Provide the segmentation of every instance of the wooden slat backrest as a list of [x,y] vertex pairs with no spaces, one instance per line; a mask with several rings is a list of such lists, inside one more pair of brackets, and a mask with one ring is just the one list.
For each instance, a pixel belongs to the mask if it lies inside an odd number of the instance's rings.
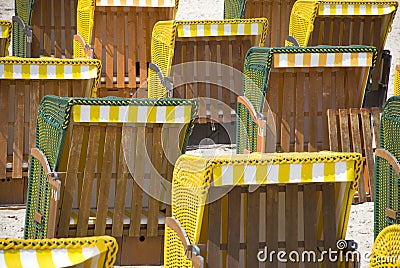
[[350,83],[351,76],[356,77],[359,70],[356,68],[289,68],[285,70],[272,69],[270,73],[268,84],[268,90],[266,97],[277,123],[277,135],[278,151],[288,152],[293,151],[316,151],[329,149],[328,128],[326,110],[333,107],[342,108],[348,108],[362,105],[359,101],[354,100],[354,83]]
[[[277,255],[270,255],[272,251],[284,251],[288,254],[292,251],[299,252],[300,259],[302,250],[309,250],[316,253],[316,258],[321,258],[317,248],[321,250],[328,249],[336,250],[336,235],[335,230],[338,223],[335,214],[335,186],[333,182],[326,184],[310,184],[302,185],[298,184],[258,186],[257,191],[249,191],[249,187],[241,186],[235,186],[228,192],[228,207],[222,206],[221,199],[208,204],[208,215],[206,216],[208,228],[206,260],[208,267],[257,267],[260,263],[269,267],[278,267]],[[307,267],[321,267],[322,263],[305,260]],[[299,264],[291,262],[286,254],[286,267],[296,266]],[[337,263],[330,263],[326,257],[324,264],[330,267],[338,267]],[[264,261],[256,259],[260,251],[265,251],[267,246],[267,255],[259,255]],[[210,195],[214,189],[210,188]],[[226,242],[222,237],[227,237]],[[321,226],[317,224],[322,221]]]
[[152,30],[156,22],[162,20],[169,20],[174,18],[174,7],[143,7],[127,6],[123,7],[113,6],[96,6],[94,17],[94,47],[95,58],[100,59],[103,63],[102,81],[99,90],[99,97],[111,95],[123,97],[129,97],[135,94],[137,89],[146,82],[148,64],[151,60],[150,46]]
[[244,17],[242,18],[251,18],[264,17],[270,19],[270,29],[266,37],[265,47],[279,47],[285,45],[285,41],[288,34],[289,23],[292,7],[295,1],[291,0],[271,0],[267,1],[261,0],[247,0],[245,4]]
[[379,147],[380,112],[382,110],[378,108],[373,108],[369,109],[363,108],[359,109],[352,108],[348,109],[337,109],[339,110],[329,109],[327,112],[328,117],[330,150],[341,152],[348,152],[352,151],[361,153],[364,157],[364,170],[366,181],[359,183],[359,202],[366,202],[368,193],[370,200],[373,200],[374,186],[374,149]]
[[49,56],[72,58],[73,54],[73,36],[76,32],[76,9],[78,0],[35,0],[32,14],[31,25],[33,33],[32,48],[32,57]]

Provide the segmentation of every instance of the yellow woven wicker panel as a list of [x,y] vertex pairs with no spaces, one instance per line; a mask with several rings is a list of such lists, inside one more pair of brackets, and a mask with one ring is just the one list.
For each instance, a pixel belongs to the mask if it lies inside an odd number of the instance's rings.
[[175,5],[175,1],[173,0],[96,0],[96,5],[99,6],[133,6],[152,7],[174,7]]
[[394,87],[394,94],[395,96],[399,96],[400,94],[400,65],[397,65],[396,68],[395,72]]
[[4,20],[0,20],[0,38],[9,38],[11,33],[11,28],[12,26],[11,21]]
[[361,66],[368,67],[372,66],[373,60],[373,53],[359,53],[353,52],[355,53],[304,53],[290,54],[286,53],[278,54],[274,54],[274,68],[300,67],[359,67]]
[[87,105],[76,105],[73,110],[75,122],[99,122],[146,123],[189,123],[191,119],[192,107],[191,105],[181,106],[109,106]]

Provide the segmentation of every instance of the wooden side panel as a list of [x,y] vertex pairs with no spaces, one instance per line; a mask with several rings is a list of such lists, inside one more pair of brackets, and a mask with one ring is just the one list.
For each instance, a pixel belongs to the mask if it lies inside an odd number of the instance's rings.
[[14,113],[15,117],[14,126],[14,130],[13,153],[13,163],[12,178],[22,178],[22,168],[24,149],[24,125],[25,103],[25,80],[16,80],[15,93],[15,109]]
[[342,151],[345,152],[349,152],[351,151],[350,142],[350,135],[349,128],[348,115],[347,110],[343,109],[339,109],[339,113],[340,131],[341,139]]
[[[317,201],[316,192],[316,185],[312,184],[307,184],[309,185],[304,185],[303,196],[304,225],[304,250],[308,251],[314,251],[317,247],[317,206],[316,199]],[[317,263],[313,262],[307,263],[307,267],[317,267]]]
[[294,151],[297,152],[303,152],[304,150],[304,106],[305,106],[304,102],[306,97],[305,94],[305,75],[302,71],[297,73],[295,93],[296,99],[296,107],[295,120],[294,124],[295,128],[294,133],[295,131],[295,146]]
[[374,159],[372,143],[372,135],[373,133],[371,127],[371,113],[366,109],[360,109],[361,115],[362,130],[363,140],[364,149],[367,168],[367,170],[363,171],[368,173],[370,197],[372,201],[373,199],[374,187]]
[[227,267],[239,267],[240,234],[240,229],[241,203],[241,191],[240,187],[235,187],[228,193],[228,233],[227,256]]
[[[285,234],[286,248],[287,252],[296,251],[298,252],[298,193],[298,184],[286,184],[285,203]],[[290,261],[287,263],[287,267],[298,267],[298,263],[295,263]]]
[[[314,72],[310,72],[309,99],[309,115],[308,119],[309,123],[309,127],[308,131],[309,135],[308,150],[309,152],[313,152],[318,151],[317,138],[319,137],[317,136],[318,130],[318,105],[316,105],[318,102],[318,93],[319,89],[318,84],[318,73]],[[323,137],[326,138],[327,140],[327,137]],[[322,122],[325,123],[327,122]]]
[[260,188],[259,188],[253,192],[248,192],[247,215],[247,238],[246,242],[247,250],[246,258],[247,262],[247,267],[257,267],[259,263],[258,258],[257,260],[257,255],[259,248],[260,237],[259,233],[260,225]]
[[294,86],[294,82],[293,77],[291,73],[285,72],[284,75],[283,86],[284,96],[282,99],[283,103],[282,104],[282,113],[281,136],[281,144],[283,152],[290,152],[291,133],[291,129],[292,107],[292,99]]
[[8,139],[9,141],[8,133],[9,123],[8,125],[9,119],[9,107],[8,98],[10,90],[10,80],[0,80],[0,89],[1,87],[0,94],[0,134],[0,178],[5,180],[6,176],[6,169],[8,150]]
[[[269,250],[273,250],[277,252],[278,248],[278,216],[279,206],[278,185],[270,185],[266,187],[266,233],[267,237],[266,239]],[[275,257],[271,263],[267,263],[267,267],[278,267],[278,263]]]
[[328,113],[328,117],[327,115],[328,120],[329,136],[330,150],[335,152],[339,151],[338,133],[337,122],[337,115],[338,111],[337,110],[329,109],[327,113]]
[[221,215],[222,211],[221,200],[220,198],[209,205],[208,229],[207,248],[207,258],[206,262],[208,267],[221,267],[221,253],[220,249],[221,227]]
[[[335,209],[335,191],[333,183],[324,183],[322,186],[322,204],[323,222],[323,226],[324,246],[325,250],[332,249],[336,249],[336,214],[334,213]],[[326,261],[326,267],[328,268],[332,267],[337,267],[337,263]]]

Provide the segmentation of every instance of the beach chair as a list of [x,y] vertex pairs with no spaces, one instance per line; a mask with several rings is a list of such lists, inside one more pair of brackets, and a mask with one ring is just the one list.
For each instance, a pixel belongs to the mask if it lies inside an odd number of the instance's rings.
[[[393,21],[398,5],[398,1],[366,0],[368,1],[346,0],[325,1],[323,0],[299,0],[294,4],[290,18],[289,35],[294,37],[301,46],[332,45],[359,45],[376,46],[378,53],[378,58],[376,66],[372,73],[372,84],[368,86],[368,93],[365,99],[364,107],[382,107],[386,100],[386,96],[389,78],[391,57],[388,51],[384,51],[385,42]],[[293,45],[290,41],[286,45]]]
[[267,29],[267,20],[263,18],[257,19],[224,20],[214,21],[163,21],[156,24],[153,30],[151,51],[152,63],[159,67],[164,77],[169,77],[175,85],[174,90],[168,89],[160,82],[160,78],[154,70],[149,69],[148,95],[151,98],[160,98],[171,96],[182,98],[199,98],[199,110],[198,123],[212,122],[221,123],[236,122],[236,98],[240,95],[241,83],[241,73],[246,52],[252,45],[263,45]]
[[[52,56],[59,58],[64,57],[69,58],[73,58],[73,37],[76,32],[76,13],[78,0],[15,0],[15,6],[16,8],[15,13],[19,18],[20,25],[15,28],[13,47],[14,56],[29,57],[25,52],[31,50],[31,57]],[[30,28],[32,32],[32,40],[27,40],[26,36]]]
[[187,139],[192,129],[194,117],[197,111],[196,100],[156,99],[84,98],[63,98],[52,96],[45,96],[39,108],[38,117],[36,147],[32,152],[30,171],[25,234],[25,238],[64,237],[73,237],[110,234],[117,239],[121,253],[117,261],[117,265],[160,265],[162,257],[162,240],[166,215],[171,215],[169,207],[173,166],[179,155],[185,151]]
[[337,152],[357,152],[363,154],[364,166],[364,172],[362,175],[363,180],[358,184],[359,190],[355,197],[354,203],[373,201],[374,189],[374,152],[375,148],[379,148],[380,124],[380,117],[381,109],[376,107],[370,109],[364,108],[336,109],[328,109],[327,113],[328,119],[329,143],[329,150]]
[[[164,254],[164,267],[257,267],[261,264],[270,267],[278,267],[277,251],[286,252],[287,263],[279,263],[279,267],[289,267],[304,262],[306,267],[345,267],[341,260],[330,262],[328,258],[313,262],[313,258],[319,258],[322,251],[334,250],[338,251],[351,249],[351,241],[344,241],[353,194],[356,190],[362,166],[361,155],[356,153],[342,153],[325,152],[321,153],[296,153],[248,154],[212,157],[183,155],[177,161],[174,172],[172,194],[172,217],[167,219]],[[291,260],[288,255],[291,251],[299,252],[298,258],[293,254]]]
[[374,194],[375,199],[374,206],[374,228],[375,238],[386,227],[390,225],[400,223],[399,210],[399,184],[400,166],[398,162],[400,158],[399,149],[398,134],[400,130],[400,117],[399,113],[400,103],[400,98],[397,96],[390,98],[385,105],[381,117],[380,140],[380,149],[376,149],[375,154],[375,190]]
[[[268,145],[277,144],[272,148],[279,152],[311,152],[329,149],[327,110],[332,109],[361,108],[370,69],[374,66],[376,52],[375,48],[362,46],[336,47],[323,46],[317,47],[251,48],[247,54],[244,66],[244,72],[243,95],[238,105],[237,153],[248,151],[253,152],[257,150],[257,134],[266,135],[269,131],[258,131],[263,128],[266,130],[276,128],[276,140],[270,140],[263,143]],[[266,120],[267,128],[257,122],[251,114],[257,114],[261,120],[264,113],[272,113],[273,120]],[[265,147],[257,151],[266,152]],[[272,137],[263,137],[267,140]]]
[[370,263],[369,267],[374,268],[394,267],[398,267],[400,263],[399,262],[400,250],[399,252],[400,246],[400,226],[396,224],[397,225],[392,225],[385,228],[381,231],[375,240],[372,251],[372,254],[370,258]]
[[0,57],[3,57],[9,54],[8,49],[10,44],[12,27],[11,21],[4,20],[0,20]]
[[109,236],[100,236],[96,237],[69,238],[55,239],[40,239],[36,240],[28,239],[23,239],[5,238],[0,239],[0,265],[5,268],[24,267],[61,267],[80,267],[103,268],[112,268],[116,260],[118,246],[115,239]]
[[35,143],[36,116],[40,100],[45,95],[51,94],[63,96],[75,96],[80,97],[87,96],[97,88],[101,66],[101,62],[97,60],[72,60],[49,58],[34,58],[4,57],[0,60],[0,164],[0,204],[21,204],[25,203],[29,150]]
[[397,65],[395,70],[394,85],[394,94],[395,96],[399,96],[400,94],[400,65]]
[[[104,66],[98,96],[101,97],[110,95],[122,97],[132,97],[140,86],[144,86],[148,76],[147,71],[149,62],[151,62],[151,53],[150,49],[151,41],[151,32],[154,26],[158,21],[174,19],[178,6],[178,0],[165,0],[147,1],[131,0],[133,1],[96,0],[96,6],[94,10],[94,20],[91,21],[90,27],[84,27],[83,31],[78,30],[79,34],[85,37],[93,36],[94,41],[91,38],[80,45],[83,47],[93,47],[94,57],[101,60]],[[92,15],[91,1],[85,0],[80,0],[81,8],[86,16]],[[78,20],[78,28],[81,28],[80,23]],[[90,56],[90,50],[86,56]]]
[[289,23],[291,11],[296,0],[224,0],[224,19],[254,18],[263,17],[267,18],[270,23],[268,33],[267,33],[264,45],[267,47],[280,47],[285,45],[285,41],[288,35]]

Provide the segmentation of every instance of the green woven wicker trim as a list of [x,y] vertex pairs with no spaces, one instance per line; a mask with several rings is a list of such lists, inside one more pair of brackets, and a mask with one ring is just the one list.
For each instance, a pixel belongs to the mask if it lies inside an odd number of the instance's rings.
[[175,20],[176,25],[188,25],[207,24],[226,24],[255,23],[266,23],[269,21],[265,18],[253,18],[249,19],[238,19],[210,20]]
[[225,0],[224,3],[224,19],[237,19],[242,18],[244,17],[245,7],[247,0]]
[[34,0],[15,0],[15,15],[20,17],[24,22],[25,24],[30,25],[32,12],[33,10]]

